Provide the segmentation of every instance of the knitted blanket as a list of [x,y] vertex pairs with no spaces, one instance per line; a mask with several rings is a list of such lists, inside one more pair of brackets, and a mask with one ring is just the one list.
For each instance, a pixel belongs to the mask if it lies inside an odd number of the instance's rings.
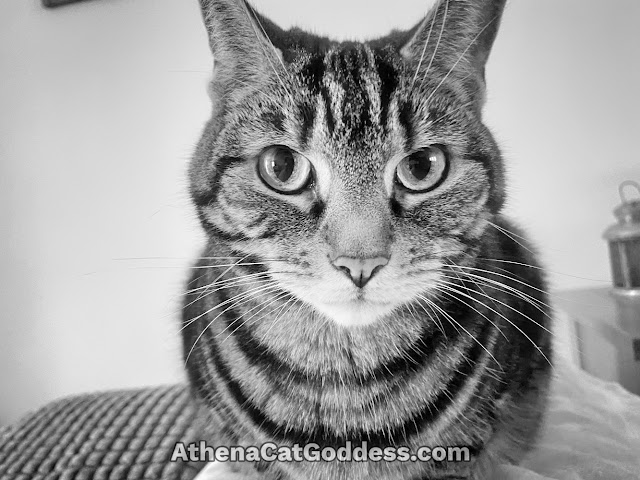
[[86,394],[62,399],[49,404],[22,419],[19,423],[0,431],[0,480],[192,480],[203,465],[169,461],[176,443],[194,441],[197,437],[195,409],[185,385]]

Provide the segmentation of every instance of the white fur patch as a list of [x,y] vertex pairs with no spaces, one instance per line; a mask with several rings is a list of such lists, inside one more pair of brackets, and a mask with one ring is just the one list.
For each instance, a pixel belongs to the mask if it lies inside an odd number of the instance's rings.
[[350,302],[322,303],[315,304],[316,309],[339,325],[352,327],[368,325],[390,314],[399,305],[391,303],[376,303],[369,301],[354,301]]
[[200,471],[194,480],[255,480],[255,477],[249,477],[245,474],[233,472],[229,467],[228,463],[216,462],[208,462],[204,469]]

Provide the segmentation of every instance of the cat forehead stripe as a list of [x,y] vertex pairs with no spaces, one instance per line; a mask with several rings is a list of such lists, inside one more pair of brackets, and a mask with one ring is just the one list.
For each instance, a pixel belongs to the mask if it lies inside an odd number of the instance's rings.
[[375,102],[370,95],[378,91],[373,82],[380,81],[369,60],[371,56],[370,49],[366,46],[360,45],[349,48],[332,50],[327,53],[324,60],[326,68],[325,81],[328,89],[331,94],[331,107],[336,123],[336,137],[355,143],[366,142],[375,136],[375,131],[370,130],[373,125],[371,110],[371,105]]

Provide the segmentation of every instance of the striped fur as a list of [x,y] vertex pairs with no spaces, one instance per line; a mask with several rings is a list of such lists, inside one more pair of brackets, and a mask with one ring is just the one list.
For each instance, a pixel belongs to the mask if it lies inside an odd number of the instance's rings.
[[[337,446],[365,441],[370,445],[469,446],[474,456],[471,463],[406,462],[284,463],[229,465],[252,479],[490,479],[493,464],[518,462],[534,440],[544,406],[551,362],[548,308],[544,280],[533,253],[515,226],[501,214],[505,190],[500,150],[480,118],[484,92],[484,66],[497,29],[504,0],[442,0],[416,28],[366,43],[337,43],[296,30],[283,31],[240,0],[200,0],[215,60],[212,94],[215,109],[195,153],[190,172],[193,200],[208,240],[191,279],[185,301],[183,339],[188,371],[212,444],[235,445],[314,443]],[[258,177],[256,162],[261,150],[272,145],[285,145],[309,159],[314,173],[312,184],[300,193],[285,196],[267,187]],[[394,168],[412,151],[435,144],[444,146],[450,159],[450,173],[440,187],[426,193],[411,193],[397,185]],[[387,254],[390,262],[363,288],[358,288],[328,260],[338,255],[364,258]]]

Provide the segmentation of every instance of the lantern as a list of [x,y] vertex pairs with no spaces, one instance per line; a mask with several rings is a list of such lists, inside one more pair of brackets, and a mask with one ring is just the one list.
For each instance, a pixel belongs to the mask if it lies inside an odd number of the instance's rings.
[[640,197],[630,200],[627,196],[625,190],[629,187],[634,187],[640,194],[640,184],[633,181],[625,181],[620,185],[619,190],[622,203],[613,212],[619,222],[608,228],[604,233],[604,238],[608,240],[614,288],[613,293],[627,296],[640,296]]

